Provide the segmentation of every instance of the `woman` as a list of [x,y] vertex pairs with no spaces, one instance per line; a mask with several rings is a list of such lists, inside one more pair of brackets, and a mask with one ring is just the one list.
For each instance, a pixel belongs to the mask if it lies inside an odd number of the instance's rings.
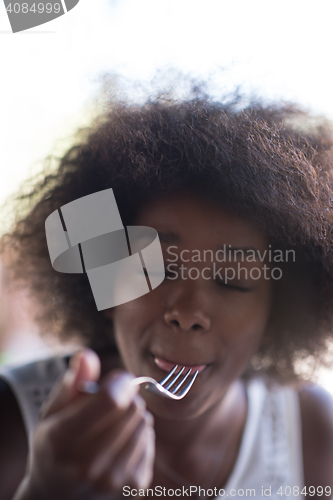
[[[332,213],[332,137],[330,124],[309,127],[310,119],[295,107],[267,107],[254,103],[241,110],[237,103],[219,103],[197,97],[179,102],[155,100],[140,106],[110,104],[108,113],[60,160],[58,169],[44,178],[31,195],[35,205],[4,241],[17,249],[13,275],[27,282],[43,307],[39,319],[46,332],[51,330],[64,340],[76,334],[88,348],[74,356],[66,369],[66,360],[49,360],[47,366],[38,364],[5,373],[1,387],[1,478],[2,498],[11,498],[24,475],[28,451],[27,429],[35,428],[27,473],[14,499],[99,499],[121,496],[235,496],[280,497],[331,496],[333,485],[333,400],[323,389],[302,381],[299,362],[306,359],[318,364],[322,361],[332,334],[333,256]],[[86,274],[64,274],[52,269],[46,243],[44,224],[49,215],[67,203],[112,188],[124,226],[135,225],[152,227],[159,233],[166,269],[165,281],[155,289],[130,302],[98,312]],[[149,375],[159,380],[177,363],[200,371],[190,393],[182,401],[173,401],[133,387],[132,376]],[[32,409],[33,394],[39,391],[37,409],[54,380],[65,371],[43,407],[39,423]],[[100,381],[98,394],[84,394],[78,389],[81,381]]]

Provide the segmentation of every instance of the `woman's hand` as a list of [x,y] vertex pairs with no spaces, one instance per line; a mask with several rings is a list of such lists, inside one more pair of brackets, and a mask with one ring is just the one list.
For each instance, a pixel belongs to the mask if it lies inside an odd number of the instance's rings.
[[14,499],[56,500],[109,498],[112,493],[120,493],[125,485],[137,488],[147,488],[152,480],[155,449],[155,437],[152,416],[146,409],[144,400],[137,394],[138,388],[131,384],[132,375],[126,372],[117,371],[109,374],[101,380],[98,394],[80,394],[77,388],[78,382],[84,380],[98,380],[100,372],[100,361],[93,351],[86,349],[77,354],[71,361],[69,368],[60,384],[54,390],[48,403],[44,408],[42,419],[37,427],[34,438],[34,447],[28,477]]

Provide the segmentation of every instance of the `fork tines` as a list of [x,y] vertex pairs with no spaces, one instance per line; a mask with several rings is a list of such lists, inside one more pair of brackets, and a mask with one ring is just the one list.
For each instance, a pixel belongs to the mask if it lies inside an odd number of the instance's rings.
[[181,389],[181,388],[191,373],[192,369],[190,368],[181,379],[175,387],[175,385],[178,380],[181,376],[185,369],[185,365],[177,372],[173,378],[173,376],[179,365],[175,365],[173,369],[168,373],[166,377],[159,382],[165,389],[169,391],[173,394],[177,394],[177,396],[181,396],[185,395],[189,391],[193,384],[199,372],[197,370],[191,377],[186,385]]

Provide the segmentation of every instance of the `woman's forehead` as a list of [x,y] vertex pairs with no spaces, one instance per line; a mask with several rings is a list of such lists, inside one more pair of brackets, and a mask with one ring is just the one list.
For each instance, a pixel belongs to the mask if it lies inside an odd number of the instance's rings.
[[263,231],[252,222],[229,211],[221,205],[203,199],[196,195],[187,193],[160,198],[145,205],[138,215],[137,224],[152,227],[158,231],[162,243],[180,245],[191,244],[195,242],[215,247],[225,243],[241,248],[245,247],[250,248],[254,247],[259,249],[267,247],[268,241]]

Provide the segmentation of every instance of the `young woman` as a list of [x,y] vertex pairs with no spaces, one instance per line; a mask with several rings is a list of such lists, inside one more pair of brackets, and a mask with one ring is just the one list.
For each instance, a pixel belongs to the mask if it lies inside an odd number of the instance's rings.
[[[109,111],[60,161],[57,169],[42,180],[31,194],[32,208],[3,243],[13,249],[12,277],[27,283],[40,303],[39,320],[46,332],[52,331],[64,340],[76,334],[87,347],[69,361],[58,357],[4,372],[1,379],[0,446],[0,498],[63,500],[148,496],[239,497],[246,496],[282,498],[331,497],[333,485],[333,399],[320,387],[303,381],[300,369],[322,363],[332,336],[333,252],[332,130],[329,124],[315,124],[297,108],[283,106],[267,107],[254,103],[241,110],[238,104],[214,102],[208,98],[195,98],[178,102],[155,100],[140,106],[110,104]],[[132,301],[98,312],[86,274],[59,273],[52,268],[45,237],[45,221],[52,212],[77,199],[112,188],[124,226],[133,225],[153,227],[159,234],[167,275],[160,286]],[[187,397],[176,402],[133,386],[132,376],[148,375],[160,381],[175,363],[200,371]],[[80,393],[79,382],[100,381],[97,394]],[[50,389],[51,393],[38,416],[38,411]]]

